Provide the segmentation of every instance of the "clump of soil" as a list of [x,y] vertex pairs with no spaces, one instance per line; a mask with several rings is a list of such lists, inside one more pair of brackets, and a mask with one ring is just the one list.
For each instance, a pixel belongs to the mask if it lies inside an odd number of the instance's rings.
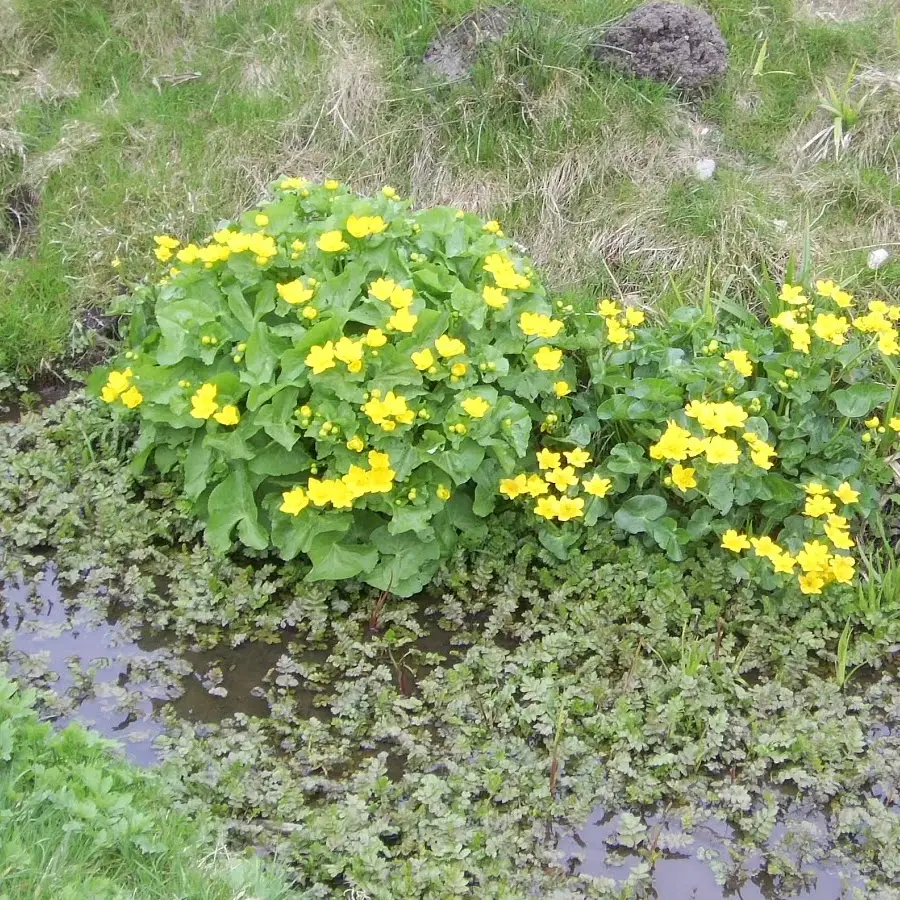
[[498,6],[475,11],[465,16],[457,25],[440,33],[427,48],[423,60],[425,66],[437,75],[450,80],[460,80],[467,77],[477,60],[480,49],[486,44],[500,41],[510,32],[517,12],[509,6]]
[[710,85],[722,77],[727,70],[728,46],[715,21],[702,10],[674,3],[651,3],[634,11],[608,30],[600,43],[591,48],[596,58],[632,75],[648,78],[690,91]]

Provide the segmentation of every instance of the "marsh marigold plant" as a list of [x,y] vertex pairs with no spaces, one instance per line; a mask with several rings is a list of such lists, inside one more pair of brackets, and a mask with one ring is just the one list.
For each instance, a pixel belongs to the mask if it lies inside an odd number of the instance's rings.
[[311,562],[309,579],[358,579],[405,596],[421,589],[464,531],[475,532],[499,504],[514,504],[533,522],[542,544],[561,559],[601,519],[681,560],[693,544],[714,542],[733,558],[733,574],[813,594],[855,578],[853,523],[874,508],[885,453],[895,444],[900,424],[898,405],[898,308],[878,299],[863,303],[832,281],[785,285],[769,294],[769,316],[762,321],[733,304],[680,309],[662,323],[613,299],[550,302],[533,269],[495,222],[443,207],[414,213],[391,187],[373,199],[356,198],[332,180],[319,187],[288,177],[275,184],[273,200],[195,244],[159,234],[152,251],[165,271],[134,295],[126,353],[91,379],[98,396],[113,407],[136,412],[142,422],[136,464],[181,472],[184,493],[206,520],[208,541],[224,551],[236,540],[256,550],[274,547],[286,560],[304,554]]

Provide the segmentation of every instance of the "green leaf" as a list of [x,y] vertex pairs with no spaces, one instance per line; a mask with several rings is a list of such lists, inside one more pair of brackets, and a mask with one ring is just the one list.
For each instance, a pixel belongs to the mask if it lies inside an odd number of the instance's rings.
[[615,513],[613,519],[618,527],[630,534],[637,534],[649,531],[651,523],[664,515],[667,509],[667,503],[665,499],[656,495],[638,495],[626,501]]
[[337,581],[345,579],[355,578],[361,574],[370,572],[378,561],[378,552],[372,545],[344,544],[334,533],[318,534],[312,541],[307,552],[314,566],[306,577],[306,581]]
[[195,500],[201,495],[206,488],[212,457],[210,450],[204,443],[204,435],[203,431],[198,431],[195,435],[184,462],[184,490],[188,498]]
[[461,485],[470,479],[481,464],[485,455],[485,449],[472,441],[467,439],[462,441],[458,449],[452,449],[432,454],[431,461],[449,475],[457,485]]
[[279,392],[273,400],[258,410],[254,419],[254,423],[261,426],[268,436],[279,443],[287,450],[291,450],[301,435],[295,416],[295,411],[298,399],[299,391],[296,387],[287,387]]
[[365,580],[368,584],[401,597],[411,596],[419,592],[432,578],[438,567],[443,549],[437,540],[422,541],[412,531],[398,535],[391,535],[386,527],[372,531],[371,539],[381,555],[378,563],[369,573]]
[[891,393],[890,389],[882,385],[866,382],[833,392],[831,396],[840,414],[850,418],[857,418],[866,416],[875,408],[885,403],[890,399]]
[[483,329],[487,307],[481,295],[474,291],[464,287],[461,283],[457,283],[453,289],[450,299],[451,307],[459,313],[463,320],[476,329]]
[[278,356],[269,335],[268,327],[263,322],[256,324],[248,339],[245,357],[246,372],[251,376],[250,384],[266,384],[272,380],[278,360]]
[[234,283],[224,289],[227,300],[229,310],[241,326],[246,330],[248,334],[252,331],[254,324],[254,319],[253,312],[243,294],[243,292],[238,284]]
[[157,353],[157,362],[161,365],[174,365],[194,350],[199,351],[200,328],[216,319],[216,312],[211,306],[196,298],[166,302],[161,301],[157,304],[156,316],[162,336]]
[[254,549],[265,549],[268,545],[268,535],[260,525],[256,503],[245,465],[235,464],[232,473],[211,492],[208,505],[209,518],[206,530],[206,538],[212,548],[219,552],[225,552],[230,548],[232,531],[237,526],[238,537],[246,545]]

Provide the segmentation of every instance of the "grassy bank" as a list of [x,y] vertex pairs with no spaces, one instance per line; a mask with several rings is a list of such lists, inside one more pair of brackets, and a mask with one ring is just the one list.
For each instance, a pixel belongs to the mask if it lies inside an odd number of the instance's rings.
[[[81,309],[103,305],[152,269],[151,236],[161,230],[196,238],[255,201],[277,173],[341,177],[363,192],[390,182],[422,204],[448,203],[496,215],[531,250],[555,289],[640,295],[652,303],[675,304],[710,277],[741,299],[764,269],[779,272],[791,255],[812,254],[818,271],[895,290],[900,272],[895,261],[874,274],[864,267],[869,248],[896,240],[898,151],[894,126],[900,94],[892,80],[900,48],[891,4],[857,5],[842,18],[817,16],[786,0],[760,6],[750,0],[709,3],[731,46],[730,71],[723,84],[704,98],[689,100],[668,88],[603,71],[584,52],[590,40],[635,3],[624,0],[585,0],[564,4],[527,0],[509,35],[484,51],[469,80],[444,85],[424,72],[420,57],[431,39],[479,4],[466,0],[267,2],[140,3],[135,0],[1,0],[0,10],[0,192],[7,199],[0,262],[0,368],[21,373],[83,347],[83,337],[71,327]],[[823,160],[803,146],[835,118],[823,108],[830,80],[842,98],[844,127],[855,118],[849,146]],[[694,162],[708,156],[719,164],[710,182],[694,178]]]
[[194,822],[174,811],[172,797],[156,778],[126,764],[114,754],[112,744],[75,725],[58,732],[38,719],[34,692],[20,692],[13,683],[0,676],[0,897],[4,900],[70,900],[132,897],[147,900],[177,897],[186,900],[233,900],[239,896],[273,900],[292,896],[284,881],[265,873],[258,859],[231,856],[219,842],[212,821]]

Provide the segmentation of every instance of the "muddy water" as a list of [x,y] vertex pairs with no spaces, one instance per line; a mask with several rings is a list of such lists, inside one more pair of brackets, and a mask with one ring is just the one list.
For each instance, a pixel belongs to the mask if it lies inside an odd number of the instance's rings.
[[126,754],[135,762],[146,766],[159,760],[153,741],[166,730],[162,713],[167,708],[182,718],[196,722],[217,723],[239,712],[252,716],[267,716],[268,707],[261,689],[267,674],[283,652],[283,646],[248,642],[239,647],[201,652],[171,650],[180,642],[172,635],[138,629],[97,611],[74,605],[59,585],[51,565],[37,579],[6,581],[0,590],[0,658],[8,661],[11,674],[52,690],[57,705],[46,713],[61,726],[75,720],[123,743]]

